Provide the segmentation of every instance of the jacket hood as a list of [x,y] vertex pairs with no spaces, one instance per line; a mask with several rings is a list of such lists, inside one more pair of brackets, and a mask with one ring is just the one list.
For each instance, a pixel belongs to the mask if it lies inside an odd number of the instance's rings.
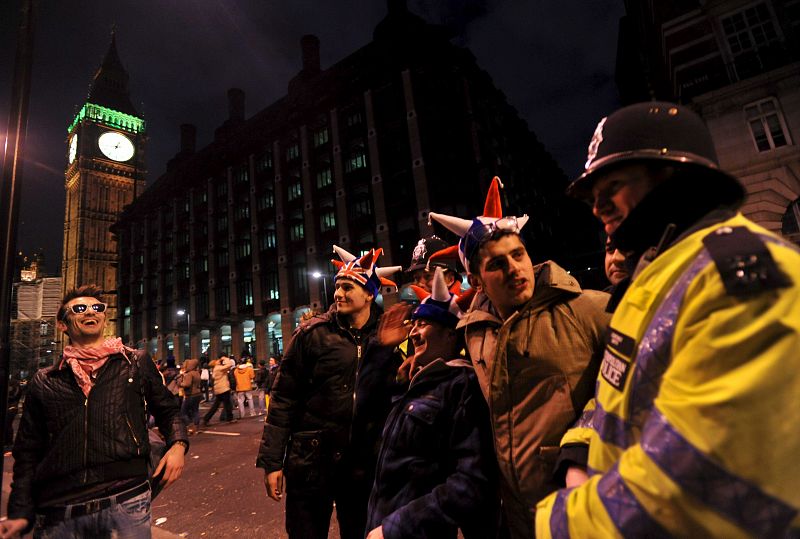
[[[535,280],[533,297],[517,311],[521,311],[549,304],[555,299],[564,295],[581,295],[582,289],[575,278],[553,261],[546,261],[533,267]],[[484,321],[490,321],[497,324],[503,324],[502,318],[496,310],[486,294],[479,292],[475,297],[468,311],[460,321],[456,328],[462,328],[472,323]]]
[[236,368],[244,370],[248,368],[252,368],[252,366],[246,363],[245,363],[238,365]]
[[197,369],[199,363],[199,359],[188,359],[183,362],[184,371],[187,372],[192,371]]

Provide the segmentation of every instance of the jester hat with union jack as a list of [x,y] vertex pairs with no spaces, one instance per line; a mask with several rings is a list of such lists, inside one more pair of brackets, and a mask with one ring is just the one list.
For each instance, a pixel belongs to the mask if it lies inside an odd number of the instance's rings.
[[331,261],[338,270],[333,280],[348,279],[360,285],[374,296],[378,296],[381,286],[397,286],[394,282],[383,277],[401,270],[400,266],[378,268],[376,264],[378,258],[383,252],[382,248],[372,249],[359,258],[338,246],[334,245],[333,249],[340,259]]

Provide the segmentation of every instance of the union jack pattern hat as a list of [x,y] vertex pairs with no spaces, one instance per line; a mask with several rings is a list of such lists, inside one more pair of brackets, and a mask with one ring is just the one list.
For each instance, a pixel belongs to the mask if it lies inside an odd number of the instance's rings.
[[335,281],[342,278],[350,280],[362,286],[373,296],[378,296],[381,286],[397,286],[394,282],[383,277],[401,270],[401,266],[394,266],[382,268],[377,267],[376,262],[378,258],[384,251],[380,248],[373,248],[359,258],[338,246],[334,245],[333,250],[338,255],[340,260],[331,260],[338,270],[334,279]]

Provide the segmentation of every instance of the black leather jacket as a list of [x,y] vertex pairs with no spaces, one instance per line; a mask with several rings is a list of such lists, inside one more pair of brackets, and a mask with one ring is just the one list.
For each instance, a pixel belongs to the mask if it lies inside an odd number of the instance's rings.
[[14,460],[13,479],[8,506],[8,518],[27,518],[31,523],[37,507],[47,506],[48,501],[98,483],[140,477],[144,480],[148,473],[147,467],[150,449],[145,414],[145,400],[148,413],[153,415],[168,447],[180,439],[188,444],[186,428],[181,420],[177,401],[167,390],[153,362],[145,352],[136,352],[129,355],[113,354],[98,372],[96,381],[88,397],[84,396],[69,366],[64,362],[61,366],[42,369],[36,373],[30,383],[13,451]]
[[392,394],[399,392],[394,379],[401,360],[392,347],[380,346],[375,336],[381,309],[373,305],[370,319],[360,331],[349,330],[343,326],[335,313],[335,308],[304,323],[294,333],[272,388],[268,416],[256,465],[268,472],[286,468],[287,481],[291,481],[290,475],[300,475],[304,483],[310,483],[319,472],[317,456],[351,462],[356,478],[370,482],[379,446],[380,435],[391,405]]

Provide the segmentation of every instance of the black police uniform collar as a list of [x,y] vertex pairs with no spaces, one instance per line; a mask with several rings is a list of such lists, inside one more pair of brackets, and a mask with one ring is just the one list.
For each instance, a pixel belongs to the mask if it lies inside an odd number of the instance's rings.
[[[714,210],[722,207],[732,209],[736,208],[717,195],[703,179],[694,174],[677,172],[675,176],[657,186],[634,208],[611,236],[613,245],[636,260],[649,248],[659,246],[661,252],[695,223]],[[669,239],[663,237],[669,225],[674,225],[674,230]]]
[[[702,178],[693,177],[689,174],[680,174],[656,187],[634,208],[611,236],[612,245],[626,255],[625,264],[629,276],[614,287],[606,310],[610,313],[614,311],[637,274],[637,267],[645,253],[652,260],[673,244],[698,229],[728,218],[735,213],[739,203],[727,203],[730,199],[721,199],[702,189],[698,192],[697,183],[702,184]],[[693,180],[696,187],[691,186]]]

